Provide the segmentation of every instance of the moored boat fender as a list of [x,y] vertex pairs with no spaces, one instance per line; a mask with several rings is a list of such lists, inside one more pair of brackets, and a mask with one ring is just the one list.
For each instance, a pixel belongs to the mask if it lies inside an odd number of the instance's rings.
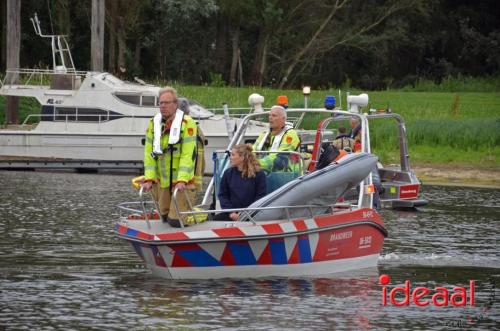
[[138,189],[140,189],[142,184],[144,183],[145,177],[143,174],[142,176],[140,176],[136,177],[131,180],[131,185],[132,183],[133,188]]

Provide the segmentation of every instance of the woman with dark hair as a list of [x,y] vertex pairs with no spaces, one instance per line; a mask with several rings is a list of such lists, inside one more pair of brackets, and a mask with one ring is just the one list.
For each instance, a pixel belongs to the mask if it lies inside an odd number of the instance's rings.
[[[259,162],[256,158],[251,144],[241,144],[233,147],[230,153],[230,157],[231,167],[226,170],[223,175],[220,184],[220,189],[218,195],[222,209],[227,209],[246,208],[255,201],[266,195],[266,178],[264,173],[261,169]],[[232,212],[228,213],[223,213],[215,215],[214,220],[229,220],[236,221],[239,216],[239,212]]]

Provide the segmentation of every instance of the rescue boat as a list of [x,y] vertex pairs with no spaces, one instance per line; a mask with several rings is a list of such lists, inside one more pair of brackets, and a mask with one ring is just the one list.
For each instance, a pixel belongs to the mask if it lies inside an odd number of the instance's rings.
[[[115,227],[117,235],[128,243],[155,276],[171,279],[243,278],[252,277],[289,276],[317,276],[376,266],[387,232],[380,216],[373,207],[373,186],[371,172],[377,161],[375,156],[363,152],[350,155],[321,169],[293,175],[278,172],[268,173],[268,183],[283,175],[289,180],[276,189],[273,185],[273,191],[247,208],[237,210],[240,214],[240,218],[235,222],[204,220],[208,215],[235,210],[210,209],[209,204],[217,208],[217,186],[220,175],[228,165],[226,153],[216,164],[213,178],[208,186],[202,204],[180,213],[186,227],[173,228],[161,220],[152,201],[127,202],[119,205],[120,218]],[[250,114],[244,118],[227,149],[244,141],[246,124],[261,114]],[[355,204],[338,202],[345,193],[359,187],[359,198]],[[316,110],[311,112],[332,116],[339,111]],[[369,130],[363,130],[362,144],[366,140]],[[353,114],[359,117],[363,127],[367,122],[360,114]],[[173,194],[174,203],[180,193],[175,190]]]
[[175,230],[158,219],[150,219],[147,223],[144,219],[136,220],[124,219],[116,225],[116,230],[120,237],[129,242],[135,251],[154,275],[172,279],[238,278],[255,277],[284,276],[317,276],[376,266],[383,245],[384,239],[387,234],[380,216],[372,208],[348,209],[338,209],[334,207],[330,213],[306,218],[286,219],[261,222],[221,222],[211,221]]

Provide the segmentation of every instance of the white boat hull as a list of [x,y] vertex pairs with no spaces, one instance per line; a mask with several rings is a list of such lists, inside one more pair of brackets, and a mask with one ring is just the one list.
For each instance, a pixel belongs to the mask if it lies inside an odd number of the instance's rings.
[[281,220],[254,223],[248,222],[223,222],[211,221],[182,229],[172,228],[158,220],[150,220],[148,228],[146,220],[123,218],[116,226],[117,234],[129,243],[153,274],[163,278],[176,279],[239,278],[281,276],[317,276],[376,266],[386,233],[381,217],[372,209],[363,208],[355,210],[342,210],[329,214],[307,219]]
[[216,267],[180,268],[171,268],[167,269],[159,267],[154,264],[148,264],[147,266],[151,271],[154,276],[162,278],[173,279],[203,279],[238,278],[282,277],[298,277],[302,276],[315,277],[329,275],[337,273],[368,268],[373,267],[377,265],[380,254],[371,255],[353,258],[348,258],[340,260],[310,263],[297,265],[272,265],[256,267],[252,266]]
[[[23,157],[32,159],[45,158],[72,160],[123,161],[142,162],[144,157],[144,147],[142,144],[143,134],[104,134],[58,133],[40,133],[32,131],[0,131],[0,155],[5,158],[12,156],[17,157]],[[205,148],[206,173],[212,173],[213,169],[212,153],[217,150],[225,150],[229,141],[227,136],[206,136],[208,143]]]

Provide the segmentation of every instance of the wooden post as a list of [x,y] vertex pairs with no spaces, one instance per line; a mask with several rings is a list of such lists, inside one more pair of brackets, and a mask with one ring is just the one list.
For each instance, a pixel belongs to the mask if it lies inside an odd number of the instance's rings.
[[111,74],[116,74],[116,44],[117,40],[116,36],[117,26],[117,20],[118,2],[116,1],[107,2],[108,6],[108,25],[109,29],[108,56],[108,72],[113,73]]
[[[6,42],[7,46],[6,55],[6,65],[7,69],[17,69],[20,65],[20,35],[21,37],[20,24],[21,0],[7,0],[7,31]],[[6,124],[17,124],[18,120],[19,98],[17,97],[8,96],[6,99]]]
[[104,33],[105,27],[104,23],[105,11],[105,0],[92,0],[92,11],[91,34],[91,71],[103,71],[104,67]]
[[5,50],[7,49],[6,44],[6,19],[5,19],[7,15],[6,12],[6,2],[4,1],[0,1],[0,15],[1,19],[0,21],[1,29],[0,54],[0,71],[2,71],[3,72],[6,68],[6,52]]

